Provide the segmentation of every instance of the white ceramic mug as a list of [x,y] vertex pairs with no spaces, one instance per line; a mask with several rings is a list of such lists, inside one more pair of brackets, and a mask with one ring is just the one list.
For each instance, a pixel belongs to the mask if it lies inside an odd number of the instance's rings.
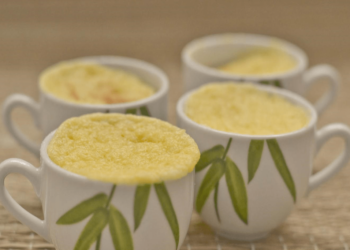
[[[183,74],[185,92],[189,91],[209,82],[228,81],[253,82],[275,85],[292,91],[301,95],[305,95],[309,89],[321,79],[326,78],[329,84],[329,89],[315,104],[315,109],[319,115],[333,102],[337,95],[340,82],[340,77],[336,69],[329,65],[317,65],[307,70],[308,59],[305,53],[298,47],[288,42],[278,38],[260,35],[248,34],[239,34],[230,33],[226,34],[222,34],[206,36],[195,40],[186,45],[182,52]],[[229,62],[238,54],[247,49],[257,47],[271,47],[272,44],[277,44],[279,49],[283,50],[297,61],[297,66],[293,69],[284,73],[261,75],[256,76],[250,75],[242,75],[227,73],[215,68]]]
[[[0,164],[0,203],[19,220],[48,241],[53,243],[57,250],[92,249],[110,250],[114,249],[131,250],[164,250],[179,249],[187,233],[193,209],[194,179],[194,170],[181,179],[146,185],[115,185],[111,183],[92,180],[63,169],[52,162],[47,154],[47,147],[55,132],[51,132],[44,140],[41,147],[41,165],[39,169],[20,159],[8,159]],[[4,179],[11,173],[18,173],[27,177],[31,182],[42,203],[44,220],[39,219],[20,206],[10,195],[4,185]]]
[[169,84],[166,74],[158,68],[148,63],[138,60],[129,58],[109,56],[97,56],[95,57],[87,57],[75,59],[70,61],[80,61],[97,63],[108,67],[121,69],[134,74],[156,89],[156,93],[149,97],[135,102],[103,105],[91,104],[78,104],[65,101],[58,98],[42,90],[39,84],[40,94],[40,104],[36,103],[32,98],[21,94],[15,94],[10,96],[5,100],[3,108],[3,120],[7,129],[18,142],[33,154],[39,157],[39,153],[40,145],[33,142],[18,129],[11,118],[11,114],[14,108],[18,107],[22,107],[28,110],[32,116],[36,125],[42,132],[44,137],[57,128],[64,121],[69,118],[85,114],[99,112],[110,112],[123,113],[127,112],[136,113],[141,113],[145,112],[156,118],[167,120],[167,99]]
[[[196,142],[201,152],[201,157],[196,166],[195,189],[195,207],[205,222],[209,224],[218,234],[231,239],[244,240],[255,240],[267,236],[270,231],[278,227],[292,211],[296,203],[312,190],[329,179],[348,163],[350,156],[350,129],[344,124],[331,124],[316,131],[317,113],[313,106],[301,97],[289,91],[268,86],[256,85],[262,90],[279,95],[295,104],[304,108],[310,116],[310,120],[307,126],[299,130],[285,134],[260,136],[238,134],[219,131],[196,123],[186,116],[184,109],[188,98],[195,90],[185,94],[179,101],[177,105],[177,113],[178,125],[185,130]],[[334,137],[341,137],[345,142],[345,147],[342,153],[329,165],[317,173],[312,175],[312,168],[314,156],[326,141]]]

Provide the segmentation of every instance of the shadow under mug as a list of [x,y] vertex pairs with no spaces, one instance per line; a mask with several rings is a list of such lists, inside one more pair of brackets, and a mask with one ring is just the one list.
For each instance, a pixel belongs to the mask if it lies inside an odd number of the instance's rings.
[[3,108],[3,120],[6,127],[15,139],[30,152],[39,157],[39,153],[40,145],[32,141],[19,130],[13,122],[11,115],[13,109],[17,107],[22,107],[29,111],[34,120],[35,124],[42,132],[45,137],[51,132],[59,127],[62,122],[69,118],[91,113],[100,112],[130,113],[147,115],[167,121],[167,100],[169,85],[168,79],[166,75],[163,71],[151,64],[138,60],[124,57],[106,56],[96,56],[94,57],[86,57],[74,59],[69,61],[79,61],[96,63],[107,67],[121,69],[136,75],[152,87],[156,89],[156,93],[149,97],[135,102],[102,105],[94,104],[79,104],[65,101],[56,97],[53,95],[42,90],[39,83],[40,95],[40,104],[36,103],[32,98],[22,94],[15,94],[10,96],[5,100]]
[[[231,133],[215,130],[196,123],[185,115],[185,106],[189,97],[195,90],[183,95],[177,104],[177,114],[178,126],[184,129],[196,142],[201,152],[201,157],[196,167],[195,186],[195,206],[202,219],[208,224],[220,235],[227,238],[246,241],[255,240],[266,237],[270,232],[284,222],[295,206],[306,194],[328,180],[347,164],[350,158],[350,130],[345,124],[329,124],[316,132],[317,114],[313,106],[301,97],[289,91],[267,86],[257,85],[259,89],[276,94],[305,109],[311,118],[307,126],[299,130],[285,134],[257,136]],[[333,137],[339,137],[345,140],[345,147],[342,153],[329,165],[317,173],[312,175],[312,168],[314,156],[326,141]]]
[[[54,131],[44,139],[41,148],[41,165],[39,169],[29,163],[19,159],[8,159],[0,164],[0,203],[21,222],[37,233],[49,242],[53,243],[57,250],[85,249],[96,250],[100,249],[149,250],[179,249],[187,233],[193,209],[194,181],[194,171],[180,179],[145,185],[115,185],[111,183],[92,180],[63,169],[52,162],[47,154],[47,147],[54,134]],[[10,173],[20,173],[29,179],[42,203],[44,220],[39,219],[24,209],[13,199],[4,186],[4,180]]]
[[[292,44],[284,40],[278,38],[267,36],[251,34],[228,33],[226,34],[220,34],[212,35],[196,39],[186,45],[182,52],[183,74],[185,93],[204,84],[212,82],[225,81],[252,82],[276,86],[287,89],[301,95],[305,95],[310,88],[322,79],[328,80],[330,88],[314,105],[316,110],[319,115],[333,102],[337,95],[340,82],[340,77],[338,71],[329,65],[317,65],[307,70],[308,58],[304,51]],[[238,54],[248,49],[258,47],[264,47],[271,48],[272,44],[276,44],[276,48],[283,50],[297,61],[297,66],[293,69],[283,73],[260,75],[243,75],[227,73],[215,68],[229,62]]]

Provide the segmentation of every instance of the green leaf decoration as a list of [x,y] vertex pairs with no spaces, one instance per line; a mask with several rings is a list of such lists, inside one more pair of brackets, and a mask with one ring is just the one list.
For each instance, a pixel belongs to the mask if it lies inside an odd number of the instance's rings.
[[106,203],[108,199],[107,195],[103,193],[100,193],[91,198],[84,201],[79,204],[67,212],[63,215],[57,220],[56,224],[61,225],[67,225],[76,223],[81,221],[93,213],[98,209],[104,206],[105,206]]
[[248,201],[246,188],[244,180],[242,175],[239,169],[233,161],[228,157],[226,157],[226,174],[225,172],[226,181],[229,192],[231,199],[232,204],[237,214],[242,221],[246,224],[248,224]]
[[269,82],[267,81],[261,81],[258,83],[265,85],[269,85]]
[[74,250],[89,250],[95,241],[96,243],[95,250],[99,250],[102,236],[102,232],[109,222],[109,226],[114,246],[116,250],[133,250],[133,239],[127,222],[121,213],[114,207],[110,204],[113,196],[116,189],[116,185],[113,185],[108,198],[106,194],[98,194],[93,197],[82,202],[62,216],[56,223],[59,224],[72,224],[82,220],[93,213],[93,215],[85,226],[78,239],[74,248]]
[[99,250],[100,248],[101,238],[101,234],[98,235],[100,236],[98,236],[96,241],[95,250]]
[[155,190],[163,211],[172,230],[176,245],[176,249],[178,248],[179,240],[179,227],[177,217],[174,209],[169,195],[165,185],[163,181],[162,183],[154,184]]
[[125,113],[128,114],[136,114],[137,113],[137,109],[135,108],[130,108],[132,109],[127,109]]
[[275,80],[274,82],[274,86],[281,88],[282,88],[282,86],[279,80]]
[[219,213],[218,208],[218,193],[219,185],[219,181],[218,181],[215,187],[214,198],[214,203],[216,215],[219,222],[221,222]]
[[107,209],[103,208],[99,208],[93,215],[89,221],[84,228],[74,248],[74,250],[89,250],[91,246],[97,239],[107,224],[108,222],[108,213]]
[[224,153],[225,149],[222,145],[217,145],[212,148],[201,153],[200,159],[199,160],[195,167],[195,172],[198,172],[204,169],[216,159],[221,157]]
[[202,182],[197,195],[196,202],[196,209],[198,213],[201,213],[203,207],[212,190],[213,190],[220,179],[224,174],[225,172],[225,162],[221,159],[216,159],[212,164],[212,165],[207,172]]
[[151,186],[151,185],[146,184],[148,185],[141,185],[137,186],[134,199],[134,231],[136,231],[139,226],[144,215],[147,207]]
[[148,106],[142,106],[141,108],[140,106],[140,111],[141,115],[151,117],[150,113],[147,107]]
[[296,191],[294,182],[283,155],[283,154],[276,139],[268,139],[267,142],[269,150],[274,161],[275,165],[278,170],[288,189],[293,198],[294,204],[296,201]]
[[132,235],[128,224],[127,221],[121,213],[115,207],[111,205],[110,208],[109,228],[115,250],[132,250],[134,249]]
[[248,157],[248,183],[253,179],[256,172],[259,166],[263,150],[264,146],[264,140],[251,140],[249,148]]
[[272,85],[276,87],[282,88],[282,85],[280,81],[279,80],[275,80],[271,82],[269,81],[261,81],[258,83],[265,85]]

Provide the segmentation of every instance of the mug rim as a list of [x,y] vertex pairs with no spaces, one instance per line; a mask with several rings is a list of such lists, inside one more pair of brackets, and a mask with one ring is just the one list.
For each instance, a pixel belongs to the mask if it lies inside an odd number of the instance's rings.
[[[137,59],[127,57],[115,56],[89,56],[85,57],[81,57],[67,60],[60,61],[46,68],[40,73],[39,78],[39,84],[40,93],[44,95],[52,101],[65,106],[99,110],[102,109],[125,109],[140,106],[146,105],[151,102],[155,101],[166,95],[169,89],[169,80],[165,72],[158,67],[148,62]],[[122,65],[142,69],[155,75],[160,81],[161,85],[157,92],[150,96],[146,98],[137,101],[131,102],[122,103],[106,104],[100,104],[78,103],[70,102],[59,98],[50,93],[43,90],[41,84],[41,79],[43,72],[52,67],[54,67],[63,62],[73,62],[78,61],[94,62],[98,64],[103,65],[101,61],[117,65]]]
[[[287,100],[291,100],[300,106],[310,114],[310,119],[307,125],[297,130],[292,131],[287,133],[280,134],[264,135],[256,135],[242,134],[217,130],[201,124],[197,123],[188,117],[184,111],[186,103],[190,95],[191,95],[199,89],[208,84],[205,84],[198,88],[192,90],[182,95],[177,103],[176,107],[177,117],[183,121],[191,125],[197,129],[203,132],[211,133],[221,135],[221,136],[252,139],[269,139],[291,137],[296,135],[301,134],[313,128],[317,121],[317,113],[315,109],[307,100],[300,96],[290,91],[284,89],[280,89],[272,86],[267,86],[255,83],[249,83],[255,86],[259,89],[269,93],[277,94]],[[219,82],[216,84],[229,83],[233,83],[227,81],[225,82]],[[240,83],[234,82],[234,84],[248,84],[246,83]]]
[[[284,79],[298,74],[304,71],[308,65],[308,58],[305,52],[297,46],[285,40],[276,37],[257,34],[245,33],[223,33],[219,34],[215,34],[197,38],[188,43],[183,49],[181,54],[182,60],[186,65],[194,69],[202,74],[218,78],[222,78],[234,80],[242,79],[248,81],[259,81],[275,79]],[[208,49],[214,46],[232,44],[237,43],[234,41],[238,39],[237,44],[242,44],[244,43],[250,45],[262,46],[266,47],[266,41],[277,41],[284,46],[282,47],[297,60],[297,66],[292,69],[285,72],[272,74],[260,75],[237,74],[224,72],[197,62],[192,57],[193,53],[201,49]]]

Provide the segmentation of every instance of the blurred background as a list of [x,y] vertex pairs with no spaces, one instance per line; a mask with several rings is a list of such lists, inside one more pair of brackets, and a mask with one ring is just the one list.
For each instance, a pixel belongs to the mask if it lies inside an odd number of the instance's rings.
[[[310,66],[322,63],[328,63],[338,69],[342,77],[342,84],[339,97],[329,109],[319,118],[319,127],[335,121],[350,124],[350,0],[305,0],[301,1],[289,0],[199,0],[179,0],[175,1],[163,0],[134,1],[82,0],[69,1],[55,0],[0,0],[0,104],[12,93],[23,93],[38,100],[37,78],[40,72],[50,65],[62,60],[91,55],[116,55],[136,58],[155,64],[167,73],[171,82],[169,109],[170,122],[175,123],[175,105],[182,92],[181,61],[181,50],[192,39],[210,34],[229,32],[255,33],[274,36],[290,41],[303,49],[309,57]],[[349,249],[350,239],[350,194],[349,189],[350,165],[334,179],[310,195],[309,199],[299,205],[297,210],[278,232],[273,240],[280,248],[281,239],[279,235],[292,233],[293,237],[285,236],[282,240],[294,242],[307,249],[313,249],[319,239],[327,249]],[[41,206],[32,191],[26,191],[30,186],[24,178],[20,179],[22,186],[18,187],[19,179],[9,178],[8,184],[17,200],[29,211],[41,217]],[[38,161],[18,145],[0,123],[0,161],[10,157],[20,157],[37,165]],[[321,151],[315,162],[315,172],[329,163],[342,148],[342,144],[336,139],[332,139]],[[0,249],[9,249],[15,246],[14,242],[23,238],[17,238],[12,241],[5,237],[2,228],[21,227],[2,207],[0,215],[2,219],[0,239]],[[24,131],[40,141],[40,134],[32,124],[29,116],[24,110],[15,110],[14,115]],[[306,97],[313,102],[328,87],[325,83],[321,87],[312,89]],[[196,237],[201,222],[196,216],[190,228],[190,237]],[[23,229],[24,235],[30,235],[28,229]],[[204,234],[211,231],[203,225],[204,229]],[[35,238],[40,246],[40,238]]]
[[38,74],[46,67],[59,61],[89,55],[115,55],[132,57],[151,62],[166,71],[171,81],[171,122],[175,121],[173,104],[181,93],[182,82],[180,75],[180,53],[185,44],[195,38],[210,34],[228,32],[241,32],[263,34],[283,38],[299,46],[307,52],[311,65],[322,63],[330,63],[343,72],[349,69],[350,21],[350,2],[346,0],[331,1],[327,0],[282,1],[268,0],[263,1],[225,0],[177,1],[160,0],[136,1],[118,1],[96,0],[72,1],[52,0],[48,1],[38,0],[31,1],[23,0],[2,0],[0,4],[0,84],[9,90],[0,92],[0,100],[10,93],[20,91],[37,98],[38,92],[36,87]]

